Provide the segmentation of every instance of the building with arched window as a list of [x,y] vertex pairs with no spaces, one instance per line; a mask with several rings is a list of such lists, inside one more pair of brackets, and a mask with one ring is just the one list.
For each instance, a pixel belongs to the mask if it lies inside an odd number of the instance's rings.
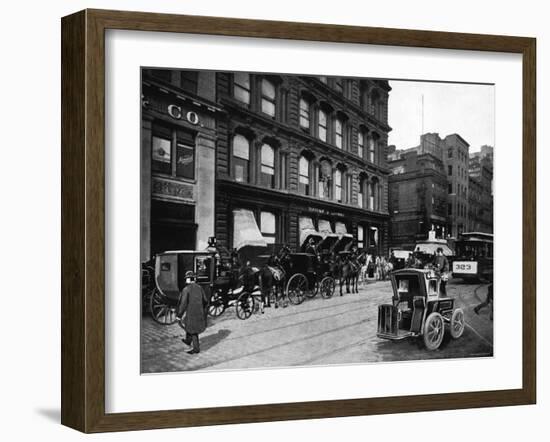
[[390,128],[387,122],[387,105],[390,88],[387,81],[365,79],[230,72],[216,72],[216,101],[223,112],[217,120],[215,233],[219,244],[229,249],[236,247],[244,228],[256,232],[253,236],[270,244],[287,244],[299,251],[304,232],[314,230],[323,236],[332,233],[352,233],[358,245],[378,253],[386,253],[388,245],[388,190],[387,139]]

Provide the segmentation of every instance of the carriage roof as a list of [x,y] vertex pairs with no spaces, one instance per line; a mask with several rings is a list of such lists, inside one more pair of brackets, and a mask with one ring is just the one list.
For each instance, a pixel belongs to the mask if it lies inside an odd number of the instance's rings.
[[342,252],[343,251],[347,251],[351,245],[353,241],[353,236],[350,234],[343,234],[342,236],[338,238],[337,242],[334,244],[333,248],[333,252],[338,253]]

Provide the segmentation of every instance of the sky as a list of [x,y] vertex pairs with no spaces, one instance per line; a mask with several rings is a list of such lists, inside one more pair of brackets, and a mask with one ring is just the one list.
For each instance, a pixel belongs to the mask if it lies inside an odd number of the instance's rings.
[[388,119],[392,130],[389,134],[388,144],[395,144],[398,150],[418,146],[422,129],[422,96],[424,96],[424,129],[423,133],[436,132],[443,138],[447,135],[457,133],[470,144],[470,152],[478,152],[483,144],[494,146],[494,85],[464,84],[390,80],[389,110]]

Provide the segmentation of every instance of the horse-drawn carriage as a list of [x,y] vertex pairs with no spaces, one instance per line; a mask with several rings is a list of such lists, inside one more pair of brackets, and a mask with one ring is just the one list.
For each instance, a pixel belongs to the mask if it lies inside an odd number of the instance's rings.
[[211,316],[219,316],[230,304],[235,306],[237,316],[241,319],[247,319],[252,314],[257,287],[248,288],[241,284],[237,287],[228,285],[224,276],[219,274],[220,260],[218,252],[213,246],[204,251],[192,251],[186,250],[168,251],[157,254],[154,258],[154,288],[148,297],[149,309],[152,316],[157,323],[164,325],[170,325],[176,322],[176,308],[180,294],[185,285],[185,273],[190,270],[196,275],[196,283],[202,287],[210,301],[207,310]]
[[379,306],[378,317],[378,337],[395,341],[411,337],[422,337],[425,347],[429,350],[434,350],[440,347],[443,340],[446,324],[453,339],[457,339],[462,336],[465,327],[464,314],[462,308],[456,308],[454,299],[440,294],[440,276],[432,269],[404,269],[393,272],[390,276],[393,289],[392,304],[384,304]]
[[[312,298],[319,294],[326,299],[333,297],[336,286],[336,278],[341,278],[341,271],[340,262],[351,246],[353,241],[352,235],[346,234],[328,234],[324,236],[315,233],[311,233],[303,239],[302,249],[307,251],[302,253],[289,253],[287,259],[285,267],[287,282],[285,291],[290,302],[294,304],[301,304],[306,298]],[[316,243],[314,253],[308,252],[307,244],[312,237]]]

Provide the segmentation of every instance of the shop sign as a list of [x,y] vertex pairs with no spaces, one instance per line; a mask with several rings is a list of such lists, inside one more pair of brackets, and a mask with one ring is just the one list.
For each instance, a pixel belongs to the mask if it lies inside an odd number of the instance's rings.
[[177,120],[184,120],[193,125],[198,125],[200,121],[197,113],[193,111],[189,111],[185,112],[181,107],[177,105],[172,104],[168,106],[168,114],[173,118]]

